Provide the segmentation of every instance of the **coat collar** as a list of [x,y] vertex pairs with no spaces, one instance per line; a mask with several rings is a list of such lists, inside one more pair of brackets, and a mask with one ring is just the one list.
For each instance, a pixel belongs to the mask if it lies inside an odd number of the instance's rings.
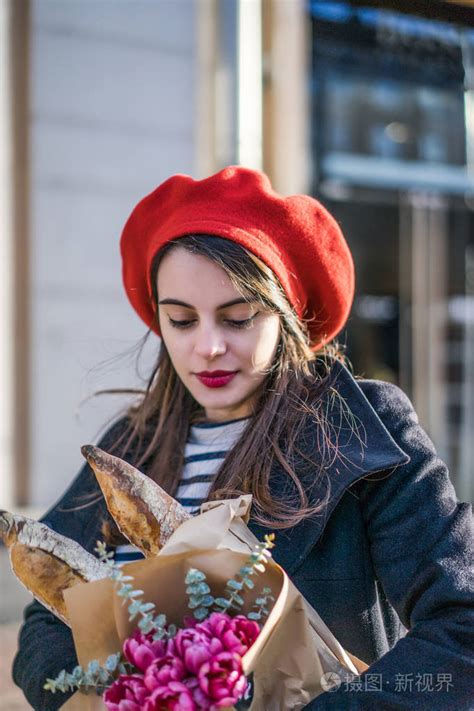
[[[331,428],[333,443],[337,437],[338,456],[326,466],[326,477],[312,485],[312,501],[324,500],[328,478],[330,483],[329,498],[323,512],[305,520],[291,529],[275,530],[276,538],[273,558],[290,574],[295,571],[319,539],[331,514],[347,488],[356,482],[372,473],[393,469],[410,461],[409,456],[397,445],[357,382],[346,368],[336,360],[331,369],[326,390],[323,395],[327,403],[327,415]],[[318,426],[312,423],[313,436],[305,439],[303,445],[305,452],[318,462],[319,441]],[[272,472],[269,487],[276,496],[281,495],[281,487],[287,476],[278,463]],[[261,541],[268,529],[250,520],[249,527]]]

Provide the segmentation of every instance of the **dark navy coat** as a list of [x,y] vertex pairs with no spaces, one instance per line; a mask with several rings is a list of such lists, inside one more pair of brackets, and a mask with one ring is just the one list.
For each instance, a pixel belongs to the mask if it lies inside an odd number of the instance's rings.
[[[445,464],[438,458],[407,397],[395,385],[369,380],[357,380],[338,362],[331,370],[330,387],[339,397],[328,398],[328,413],[338,440],[338,455],[327,469],[331,489],[326,511],[276,535],[275,557],[345,648],[369,664],[371,669],[355,679],[345,678],[305,707],[311,711],[372,709],[381,711],[400,710],[467,711],[474,708],[474,616],[472,506],[458,502]],[[36,711],[56,711],[69,695],[44,693],[42,686],[46,677],[54,677],[64,667],[71,669],[77,662],[70,630],[36,601],[27,607],[12,675]],[[92,507],[71,511],[83,494],[99,491],[90,467],[85,465],[66,493],[43,519],[52,528],[79,541],[91,553],[100,534],[100,523],[107,513],[103,500]],[[306,452],[316,458],[321,441],[313,424],[313,432],[306,432],[303,444]],[[288,479],[276,462],[270,484],[280,494]],[[120,420],[98,444],[106,450],[124,426]],[[314,486],[310,497],[315,500],[327,493],[322,484]],[[268,531],[251,521],[249,526],[260,539]],[[354,429],[345,416],[350,410]]]

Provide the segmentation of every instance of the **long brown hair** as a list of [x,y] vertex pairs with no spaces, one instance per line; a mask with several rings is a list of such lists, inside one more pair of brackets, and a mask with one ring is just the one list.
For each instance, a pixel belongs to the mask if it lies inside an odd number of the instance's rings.
[[[279,314],[281,325],[281,336],[273,363],[264,380],[254,412],[240,438],[227,454],[216,475],[210,490],[209,499],[231,497],[244,493],[253,495],[252,518],[259,523],[277,529],[289,528],[323,509],[329,496],[329,483],[325,470],[336,454],[336,445],[326,416],[327,400],[321,396],[327,388],[327,377],[333,358],[344,359],[341,349],[334,344],[315,354],[311,349],[306,323],[297,316],[274,273],[257,257],[236,243],[220,237],[207,235],[188,235],[168,243],[156,256],[152,266],[153,306],[158,314],[157,271],[163,257],[177,247],[208,258],[223,268],[238,291],[244,296]],[[128,428],[116,443],[113,450],[123,456],[135,441],[134,449],[140,453],[133,463],[172,495],[176,492],[183,467],[185,446],[190,425],[203,417],[203,410],[180,380],[173,366],[163,341],[143,397],[128,412]],[[317,460],[309,459],[300,444],[310,432],[317,433]],[[278,482],[280,496],[271,495],[270,478],[275,460],[284,472],[284,479]],[[322,479],[326,477],[326,495],[323,500],[312,501],[310,484]]]

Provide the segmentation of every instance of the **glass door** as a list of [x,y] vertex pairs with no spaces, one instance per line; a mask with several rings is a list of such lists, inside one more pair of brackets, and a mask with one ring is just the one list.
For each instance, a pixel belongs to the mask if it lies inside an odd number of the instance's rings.
[[376,9],[357,8],[343,2],[327,4],[313,0],[310,5],[312,33],[311,115],[313,154],[313,192],[333,213],[339,221],[354,254],[357,278],[357,293],[349,323],[341,337],[356,373],[397,383],[410,395],[421,421],[435,443],[441,457],[447,461],[460,499],[473,500],[474,366],[474,283],[473,180],[468,168],[469,130],[474,152],[474,98],[471,116],[466,107],[472,92],[466,91],[466,33],[449,25]]

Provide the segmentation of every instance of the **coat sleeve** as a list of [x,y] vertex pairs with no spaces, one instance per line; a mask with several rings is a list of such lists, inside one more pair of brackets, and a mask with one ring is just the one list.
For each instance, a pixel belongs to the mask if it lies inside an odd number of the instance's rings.
[[408,632],[395,646],[352,683],[345,679],[335,691],[327,691],[304,708],[312,711],[378,709],[385,711],[429,709],[433,711],[467,711],[473,708],[474,650],[474,607],[472,506],[458,501],[445,464],[437,456],[433,444],[420,426],[410,401],[400,389],[392,385],[367,381],[362,389],[394,439],[411,458],[409,463],[391,472],[382,472],[360,482],[357,488],[369,540],[374,571],[386,595]]
[[[78,664],[71,629],[35,600],[24,610],[24,621],[19,633],[18,649],[13,662],[12,674],[14,682],[20,687],[29,703],[35,711],[57,711],[73,693],[52,692],[44,691],[43,686],[47,678],[55,678],[63,668],[70,672]],[[82,468],[65,493],[53,507],[42,517],[41,521],[56,531],[77,541],[91,552],[94,544],[87,546],[86,542],[93,530],[100,529],[100,522],[106,515],[107,510],[101,492],[91,468],[86,464]],[[109,449],[125,429],[126,420],[122,419],[115,423],[106,433],[97,445],[105,450]],[[90,505],[91,500],[96,502]]]

